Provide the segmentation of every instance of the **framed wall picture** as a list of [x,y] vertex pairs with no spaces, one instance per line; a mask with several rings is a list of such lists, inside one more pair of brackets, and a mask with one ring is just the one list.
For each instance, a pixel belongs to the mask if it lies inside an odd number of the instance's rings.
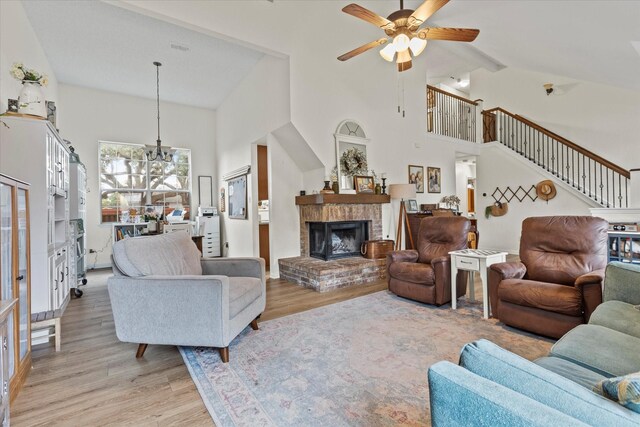
[[415,184],[416,188],[416,193],[424,193],[424,166],[410,165],[408,167],[408,183]]
[[354,176],[354,186],[357,193],[374,193],[375,186],[374,182],[374,178],[371,176]]
[[441,193],[441,169],[437,167],[427,167],[428,187],[428,193]]
[[228,213],[230,219],[247,219],[247,175],[242,175],[228,181]]
[[405,200],[406,206],[405,205],[407,212],[412,213],[418,212],[418,207],[417,200],[413,199],[410,199],[406,201]]

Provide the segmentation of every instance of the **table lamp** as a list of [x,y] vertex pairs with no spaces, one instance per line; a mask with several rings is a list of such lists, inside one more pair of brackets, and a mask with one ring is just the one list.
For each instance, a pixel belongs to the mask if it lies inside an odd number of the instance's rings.
[[389,184],[389,194],[391,199],[400,200],[400,206],[397,229],[395,250],[400,250],[402,241],[402,227],[403,219],[406,224],[408,233],[408,237],[411,249],[415,249],[405,205],[405,200],[416,198],[416,188],[415,184]]

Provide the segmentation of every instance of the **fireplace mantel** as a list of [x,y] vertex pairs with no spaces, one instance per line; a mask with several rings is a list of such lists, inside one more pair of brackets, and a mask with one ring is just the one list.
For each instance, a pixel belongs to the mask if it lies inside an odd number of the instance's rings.
[[295,201],[295,205],[314,205],[337,204],[383,204],[390,203],[390,195],[360,194],[312,194],[314,195],[296,196]]

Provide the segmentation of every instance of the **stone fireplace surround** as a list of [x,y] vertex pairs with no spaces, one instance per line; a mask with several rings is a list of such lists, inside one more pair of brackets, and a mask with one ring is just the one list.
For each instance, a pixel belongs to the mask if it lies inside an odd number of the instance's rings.
[[369,283],[386,278],[386,259],[366,259],[362,257],[353,257],[336,260],[326,261],[309,257],[309,222],[359,221],[363,220],[368,221],[368,234],[370,240],[382,239],[382,219],[381,208],[382,204],[391,202],[388,195],[354,194],[319,194],[313,195],[296,197],[296,203],[299,207],[300,217],[300,250],[301,256],[297,257],[279,259],[280,276],[284,279],[315,290],[321,292],[343,287]]

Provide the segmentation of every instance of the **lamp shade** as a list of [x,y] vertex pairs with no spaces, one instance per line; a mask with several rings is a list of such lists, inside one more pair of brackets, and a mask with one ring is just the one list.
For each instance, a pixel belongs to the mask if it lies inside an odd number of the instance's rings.
[[410,199],[416,197],[416,188],[415,184],[389,184],[389,194],[391,199]]

